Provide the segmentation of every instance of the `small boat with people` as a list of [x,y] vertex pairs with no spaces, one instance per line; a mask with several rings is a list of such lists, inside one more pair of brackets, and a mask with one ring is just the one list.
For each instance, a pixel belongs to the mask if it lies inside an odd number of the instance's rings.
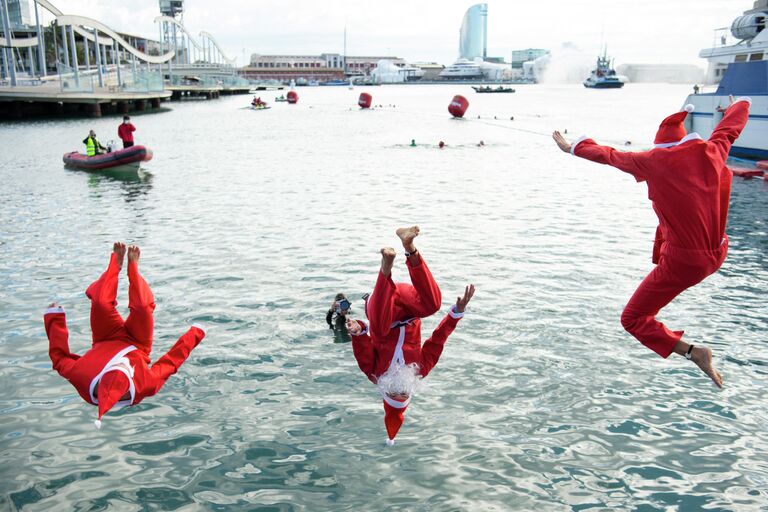
[[289,100],[283,95],[274,98],[274,101],[277,102],[286,102]]
[[516,89],[509,87],[505,87],[501,85],[493,88],[489,86],[471,86],[477,93],[514,93]]
[[63,155],[63,162],[67,167],[77,169],[91,171],[101,171],[105,170],[122,171],[136,171],[139,169],[141,162],[146,162],[151,160],[153,156],[152,150],[144,146],[138,145],[131,147],[90,156],[75,151],[67,153]]

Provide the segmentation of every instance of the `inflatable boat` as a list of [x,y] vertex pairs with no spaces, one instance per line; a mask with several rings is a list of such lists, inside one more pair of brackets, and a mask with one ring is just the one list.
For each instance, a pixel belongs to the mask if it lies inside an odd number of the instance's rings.
[[134,171],[138,170],[141,162],[145,162],[151,160],[153,156],[152,151],[144,146],[133,146],[128,148],[101,154],[90,157],[77,152],[72,152],[64,154],[63,161],[67,167],[85,170],[127,170]]

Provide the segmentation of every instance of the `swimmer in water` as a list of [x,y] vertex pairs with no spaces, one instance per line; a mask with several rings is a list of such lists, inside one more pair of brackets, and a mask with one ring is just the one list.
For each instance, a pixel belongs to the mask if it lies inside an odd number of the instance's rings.
[[445,143],[442,141],[440,141],[438,145],[439,148],[442,149],[445,147]]
[[334,329],[334,323],[337,323],[339,327],[343,327],[346,323],[346,318],[348,314],[351,314],[351,303],[343,293],[338,293],[326,314],[326,321],[330,329]]
[[410,145],[412,147],[416,147],[417,145],[414,138],[413,140],[412,138]]
[[152,292],[138,270],[140,249],[134,245],[127,249],[130,315],[124,320],[116,309],[116,297],[119,273],[122,268],[126,254],[126,245],[120,242],[115,242],[108,267],[104,274],[87,288],[86,295],[91,301],[90,323],[92,332],[92,347],[81,356],[70,352],[66,316],[62,307],[55,303],[50,304],[44,315],[45,330],[49,341],[49,354],[54,369],[71,383],[86,402],[98,407],[98,418],[95,423],[97,428],[101,428],[101,419],[106,412],[116,406],[120,407],[136,405],[145,398],[156,394],[170,376],[175,373],[205,336],[205,329],[195,324],[173,345],[169,351],[150,365],[154,326],[153,315],[155,304]]

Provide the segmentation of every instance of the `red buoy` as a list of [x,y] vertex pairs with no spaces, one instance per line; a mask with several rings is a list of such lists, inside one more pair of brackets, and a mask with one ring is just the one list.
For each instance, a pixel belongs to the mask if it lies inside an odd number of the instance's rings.
[[359,97],[358,104],[362,109],[366,109],[371,107],[372,101],[372,96],[368,93],[365,92],[361,93]]
[[455,95],[449,105],[448,110],[451,115],[456,118],[460,118],[463,117],[466,111],[469,106],[468,100],[464,97],[460,95]]
[[288,104],[295,104],[297,103],[299,98],[298,94],[294,91],[289,91],[286,96]]

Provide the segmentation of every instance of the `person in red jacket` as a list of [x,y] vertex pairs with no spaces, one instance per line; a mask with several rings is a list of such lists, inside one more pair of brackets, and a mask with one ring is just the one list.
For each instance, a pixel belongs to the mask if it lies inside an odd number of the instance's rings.
[[134,140],[133,133],[136,129],[134,125],[130,122],[130,118],[128,115],[124,115],[122,124],[118,128],[118,137],[122,140],[124,149],[134,146]]
[[630,174],[639,182],[646,181],[653,208],[659,219],[652,259],[656,266],[639,286],[625,307],[621,317],[622,326],[644,345],[666,359],[673,352],[693,361],[718,387],[722,387],[722,378],[712,364],[712,351],[708,347],[690,344],[682,339],[684,331],[672,331],[655,318],[659,311],[685,290],[697,284],[719,269],[727,255],[728,238],[725,232],[729,204],[732,175],[726,166],[729,151],[748,121],[751,99],[742,97],[735,101],[731,98],[729,107],[707,141],[695,133],[687,134],[683,122],[693,106],[666,118],[660,126],[656,136],[654,149],[643,152],[621,152],[609,147],[598,145],[594,140],[582,137],[572,145],[558,132],[553,132],[553,138],[561,150],[595,162],[610,165]]
[[194,325],[178,339],[168,352],[151,364],[150,354],[152,349],[154,323],[153,314],[155,307],[154,297],[148,285],[138,271],[140,249],[135,246],[128,247],[129,315],[124,321],[116,309],[116,297],[119,272],[122,268],[126,251],[125,243],[115,242],[107,271],[87,288],[86,294],[91,301],[90,321],[92,333],[92,347],[81,356],[70,352],[65,312],[56,302],[50,305],[44,315],[45,330],[49,340],[49,356],[56,371],[70,382],[85,401],[98,407],[98,418],[94,424],[100,429],[102,416],[114,406],[121,407],[135,405],[158,392],[169,377],[175,373],[205,336],[203,326]]
[[464,297],[457,297],[457,301],[423,345],[406,342],[405,325],[397,326],[399,336],[394,345],[383,346],[374,342],[365,323],[359,320],[349,319],[347,323],[348,330],[352,338],[353,350],[358,366],[370,381],[377,385],[382,398],[385,415],[385,426],[387,433],[387,445],[393,446],[395,437],[404,421],[404,413],[421,380],[428,375],[437,363],[448,338],[464,315],[466,307],[474,294],[475,289],[472,284],[465,288]]
[[[353,339],[353,351],[361,368],[371,381],[377,383],[392,365],[392,361],[398,361],[401,366],[421,363],[421,319],[432,315],[438,311],[442,302],[441,292],[419,251],[415,248],[414,239],[419,233],[418,225],[396,230],[405,250],[406,261],[412,284],[402,283],[395,284],[391,276],[395,255],[394,248],[383,248],[381,267],[373,293],[366,299],[365,311],[370,323],[370,327],[358,320],[347,322],[348,329]],[[385,410],[393,405],[385,400]]]

